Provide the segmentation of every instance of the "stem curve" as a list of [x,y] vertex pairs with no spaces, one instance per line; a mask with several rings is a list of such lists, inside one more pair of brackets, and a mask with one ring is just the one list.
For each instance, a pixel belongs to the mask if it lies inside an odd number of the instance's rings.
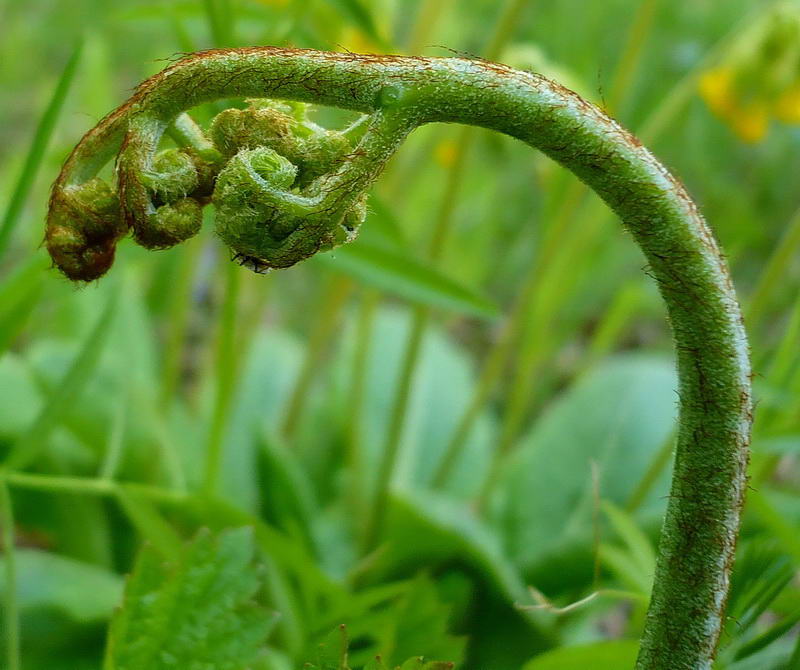
[[[140,85],[131,99],[89,132],[72,152],[53,188],[47,238],[76,209],[68,194],[89,181],[120,148],[132,158],[118,161],[122,199],[139,184],[137,171],[149,165],[162,134],[181,113],[201,103],[223,98],[256,96],[328,105],[376,116],[359,144],[331,177],[341,186],[357,181],[357,193],[367,190],[404,137],[415,127],[432,121],[482,126],[516,138],[540,150],[575,173],[615,211],[642,250],[666,304],[676,347],[679,378],[679,426],[672,487],[660,542],[654,586],[637,665],[640,670],[710,668],[719,641],[745,489],[751,416],[750,368],[748,347],[739,307],[726,264],[709,229],[682,185],[630,134],[598,108],[545,77],[483,60],[364,55],[266,47],[215,50],[188,55]],[[122,233],[116,221],[105,239],[92,228],[105,260]],[[98,215],[91,213],[92,226],[98,227]]]

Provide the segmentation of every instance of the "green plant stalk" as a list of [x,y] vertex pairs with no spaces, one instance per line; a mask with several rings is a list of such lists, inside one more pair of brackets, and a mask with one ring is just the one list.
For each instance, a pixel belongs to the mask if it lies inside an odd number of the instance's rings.
[[776,289],[784,287],[783,278],[787,276],[787,270],[793,259],[797,257],[797,252],[800,247],[800,208],[794,212],[785,230],[785,231],[761,273],[755,288],[746,306],[745,310],[748,323],[752,326],[761,320],[770,300],[775,293]]
[[[372,543],[377,541],[386,507],[396,463],[399,455],[408,404],[425,334],[431,317],[431,310],[425,307],[418,307],[413,310],[412,322],[401,366],[401,376],[394,399],[391,416],[378,473],[375,504],[368,513],[365,535],[367,543],[364,547],[365,552],[374,549]],[[466,166],[466,160],[474,140],[474,130],[468,126],[461,130],[455,142],[455,155],[448,171],[436,222],[429,244],[427,255],[429,260],[435,263],[440,260],[452,228],[456,203]],[[496,58],[512,35],[524,9],[530,4],[530,0],[507,0],[500,14],[485,51],[488,58]],[[448,461],[456,459],[445,453],[445,466]]]
[[3,604],[6,645],[6,657],[9,670],[21,670],[19,610],[17,596],[16,544],[13,507],[5,473],[0,473],[0,522],[2,526],[2,539],[4,563],[5,595]]
[[[546,228],[540,251],[535,262],[535,270],[529,279],[535,285],[530,291],[524,290],[530,296],[516,318],[525,320],[519,360],[512,383],[503,418],[496,459],[491,473],[487,478],[482,497],[487,497],[502,464],[502,457],[509,452],[524,425],[534,391],[534,381],[540,377],[540,369],[550,352],[546,345],[553,330],[552,321],[560,303],[554,295],[554,287],[562,291],[572,280],[571,259],[581,257],[578,247],[582,244],[586,246],[599,228],[595,223],[596,218],[585,214],[584,230],[569,234],[568,225],[575,217],[576,210],[586,203],[586,185],[578,181],[571,181],[568,186],[563,205],[552,224]],[[616,112],[621,107],[631,82],[637,75],[641,52],[650,34],[659,0],[647,0],[640,4],[634,17],[611,84],[608,107]]]
[[[413,309],[409,332],[401,364],[400,375],[393,401],[390,418],[377,475],[374,504],[368,510],[365,524],[363,552],[367,553],[375,548],[388,504],[391,485],[400,450],[411,393],[425,335],[431,316],[431,310],[423,306],[418,306]],[[471,144],[471,134],[466,127],[457,142],[456,155],[447,179],[435,227],[428,248],[428,259],[435,262],[440,258],[452,225],[453,213],[464,169],[466,156]]]
[[[630,134],[593,105],[546,78],[486,61],[455,58],[428,59],[258,47],[209,51],[185,57],[142,84],[132,98],[80,141],[54,185],[50,226],[63,226],[63,191],[89,180],[121,148],[119,175],[127,195],[138,195],[140,170],[147,167],[167,125],[183,111],[202,103],[223,98],[256,96],[312,102],[371,114],[375,120],[359,146],[327,183],[354,189],[347,202],[361,196],[377,177],[383,165],[412,127],[434,122],[464,123],[502,132],[539,149],[581,177],[615,211],[644,254],[668,309],[677,351],[680,402],[678,438],[672,487],[661,539],[654,586],[637,667],[641,669],[709,669],[718,644],[744,495],[751,416],[749,352],[739,308],[726,265],[706,224],[681,184]],[[300,230],[292,242],[317,234],[314,228]],[[304,246],[295,260],[311,255]],[[134,207],[131,225],[138,224]]]
[[[363,445],[363,431],[362,420],[367,374],[375,313],[380,303],[380,293],[369,288],[360,300],[353,352],[353,359],[348,401],[344,418],[344,425],[347,435],[346,448],[347,470],[352,478],[348,496],[355,519],[368,503],[367,488],[367,475],[365,471],[365,457]],[[360,537],[361,547],[366,543],[366,538]]]
[[659,6],[660,0],[644,0],[639,6],[634,16],[616,71],[608,99],[608,106],[611,110],[618,111],[623,109],[629,93],[634,89],[634,84],[642,51],[651,30],[655,16]]
[[214,495],[219,487],[224,454],[223,440],[236,383],[239,359],[237,354],[236,339],[237,309],[242,275],[229,265],[226,269],[227,278],[216,351],[215,375],[216,379],[214,402],[206,449],[203,488],[207,494]]
[[282,426],[282,434],[290,440],[294,437],[301,417],[306,405],[310,389],[320,367],[328,345],[339,323],[341,312],[353,288],[353,281],[346,277],[338,276],[330,280],[320,302],[320,307],[317,313],[313,331],[309,339],[306,355],[301,369],[292,391]]
[[66,64],[47,107],[44,112],[35,131],[28,153],[0,225],[0,257],[4,254],[18,221],[28,194],[33,184],[55,126],[72,83],[82,52],[83,42],[79,41],[75,46]]

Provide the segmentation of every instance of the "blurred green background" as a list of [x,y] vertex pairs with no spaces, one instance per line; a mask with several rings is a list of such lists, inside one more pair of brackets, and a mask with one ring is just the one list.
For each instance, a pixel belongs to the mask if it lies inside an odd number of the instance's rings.
[[[284,44],[310,48],[427,55],[481,55],[551,76],[604,108],[641,137],[693,194],[725,249],[743,305],[753,352],[757,406],[748,503],[718,668],[799,669],[800,480],[800,6],[797,2],[618,0],[272,0],[100,1],[7,0],[0,7],[0,411],[4,634],[3,653],[11,668],[18,644],[25,670],[100,668],[107,623],[138,548],[146,540],[167,558],[200,528],[253,527],[266,578],[258,599],[281,614],[257,667],[284,670],[317,661],[316,648],[340,622],[349,625],[353,668],[378,653],[397,665],[412,654],[452,661],[465,670],[618,668],[632,665],[650,589],[657,533],[667,489],[677,395],[671,344],[664,309],[638,250],[606,207],[570,174],[518,142],[488,132],[445,126],[419,128],[407,141],[376,186],[359,241],[287,270],[259,277],[234,264],[208,227],[187,245],[154,254],[123,241],[113,270],[102,281],[77,289],[51,269],[41,242],[49,186],[78,138],[177,53],[220,46]],[[319,109],[319,121],[341,127],[347,115]],[[205,124],[221,107],[209,105],[192,113]]]

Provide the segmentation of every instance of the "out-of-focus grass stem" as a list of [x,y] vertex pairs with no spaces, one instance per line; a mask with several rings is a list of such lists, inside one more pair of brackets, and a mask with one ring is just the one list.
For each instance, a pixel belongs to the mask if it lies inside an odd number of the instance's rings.
[[[389,426],[382,452],[375,492],[375,504],[369,508],[364,534],[364,553],[370,551],[378,540],[401,442],[411,392],[425,334],[431,315],[430,308],[416,307],[413,312],[411,325],[401,365],[401,374],[393,402]],[[455,151],[448,171],[436,221],[427,252],[428,259],[434,263],[439,261],[451,232],[456,204],[466,166],[466,160],[475,137],[474,129],[465,127],[459,130],[455,146]],[[484,56],[489,59],[497,58],[508,41],[512,37],[523,10],[530,5],[530,0],[507,0],[499,16],[487,43]]]
[[52,96],[40,119],[14,189],[0,225],[0,259],[4,254],[10,241],[12,234],[18,223],[21,212],[42,162],[46,150],[70,88],[82,53],[83,40],[80,40],[74,47],[55,88]]
[[353,282],[348,278],[339,275],[329,281],[320,300],[320,307],[317,311],[302,367],[292,392],[282,427],[282,433],[288,440],[294,436],[307,401],[313,380],[318,373],[321,361],[338,326],[342,309],[353,288]]
[[2,534],[4,565],[5,596],[4,601],[4,617],[6,648],[6,657],[9,670],[21,670],[19,610],[17,596],[17,582],[15,525],[12,501],[4,473],[0,473],[0,520],[2,524]]

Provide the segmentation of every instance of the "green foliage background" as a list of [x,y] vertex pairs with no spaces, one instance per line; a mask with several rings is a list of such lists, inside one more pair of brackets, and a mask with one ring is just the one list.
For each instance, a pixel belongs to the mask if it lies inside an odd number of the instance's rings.
[[[617,668],[632,664],[649,593],[658,527],[666,493],[676,398],[671,346],[662,305],[638,252],[602,204],[560,167],[507,138],[443,125],[416,130],[376,187],[361,238],[350,246],[264,278],[235,266],[208,230],[181,248],[153,254],[123,242],[110,275],[79,290],[49,269],[41,243],[48,187],[77,139],[175,53],[219,46],[265,44],[438,55],[483,54],[554,77],[599,104],[637,133],[688,186],[723,244],[744,304],[756,371],[757,408],[748,504],[718,668],[800,668],[797,636],[800,547],[800,263],[800,127],[775,123],[762,141],[747,145],[710,112],[697,92],[697,81],[774,2],[752,0],[636,1],[343,0],[9,1],[0,6],[0,251],[0,501],[3,511],[3,657],[27,670],[101,668],[107,626],[139,547],[146,541],[151,563],[175,561],[198,530],[251,527],[259,581],[244,588],[264,618],[243,628],[272,633],[229,667],[279,669],[339,667],[338,624],[347,624],[351,666],[360,668],[378,653],[392,666],[414,656],[451,661],[464,670]],[[387,483],[379,473],[387,449],[399,453]],[[335,126],[348,121],[343,114],[320,109],[318,118]],[[209,549],[208,574],[227,565]],[[407,353],[416,333],[421,344],[414,366]],[[205,122],[221,107],[210,105],[194,114]],[[441,254],[430,239],[444,234]]]

